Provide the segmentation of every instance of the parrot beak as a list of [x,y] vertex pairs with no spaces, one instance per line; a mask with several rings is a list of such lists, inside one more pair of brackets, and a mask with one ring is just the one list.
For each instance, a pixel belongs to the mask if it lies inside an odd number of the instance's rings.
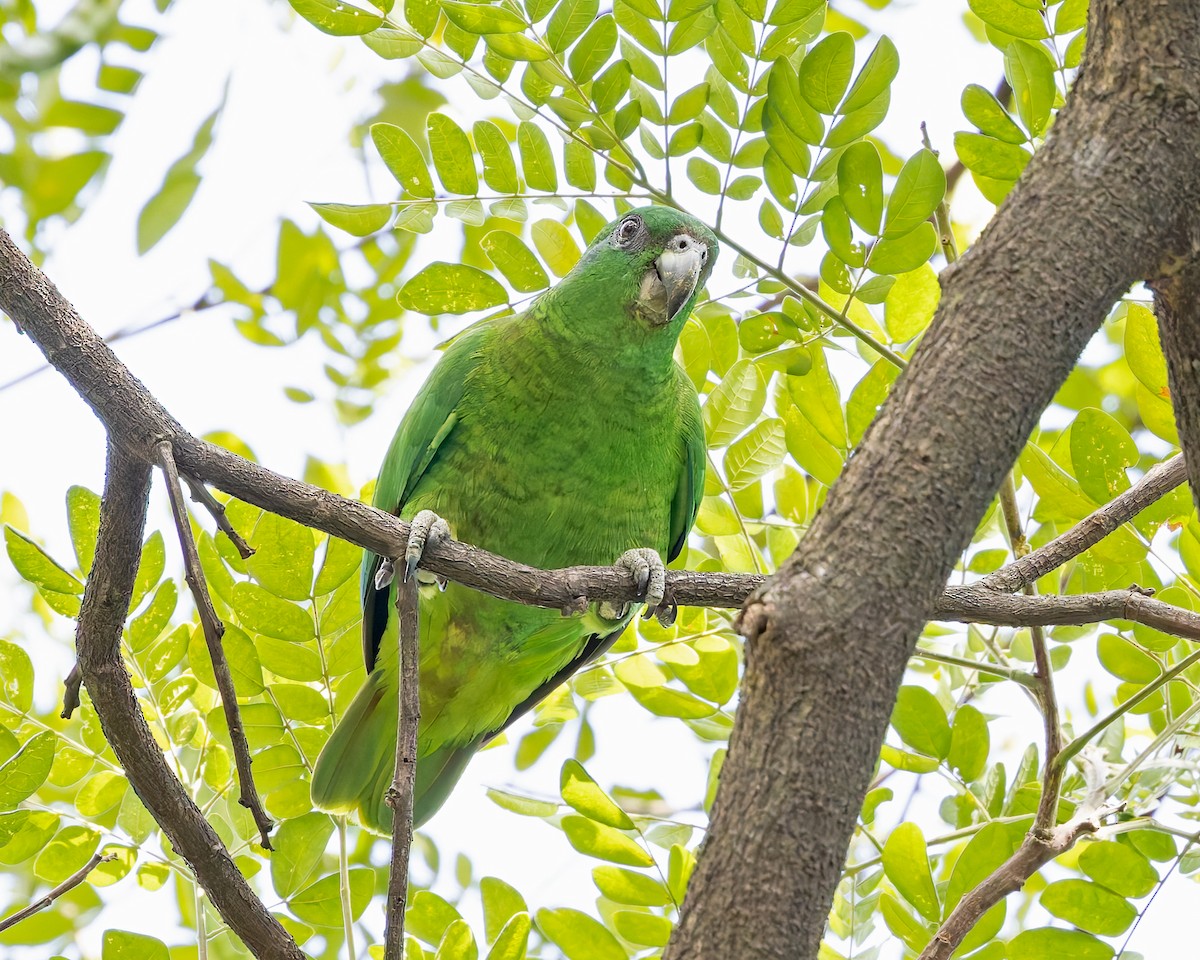
[[698,280],[708,256],[705,244],[686,233],[680,233],[671,239],[644,278],[642,284],[642,300],[653,304],[655,325],[665,325],[674,320],[679,312],[694,294]]

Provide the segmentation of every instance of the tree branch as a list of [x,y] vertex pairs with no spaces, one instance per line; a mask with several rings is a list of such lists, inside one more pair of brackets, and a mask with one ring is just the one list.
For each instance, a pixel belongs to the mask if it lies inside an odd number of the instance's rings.
[[229,519],[224,504],[217,500],[202,482],[188,476],[181,477],[191,490],[191,499],[204,506],[213,518],[219,529],[224,532],[236,549],[243,560],[249,559],[255,552],[233,526]]
[[399,707],[394,779],[385,800],[393,809],[392,850],[385,916],[385,960],[402,960],[404,953],[404,927],[413,825],[413,809],[417,756],[417,736],[420,717],[419,684],[419,585],[415,574],[397,585],[398,640],[399,648]]
[[103,855],[96,852],[85,865],[38,900],[0,920],[0,931],[4,931],[30,916],[50,907],[56,899],[83,882],[95,867],[104,862],[109,862],[116,859],[115,855]]
[[1015,592],[1057,568],[1102,540],[1145,509],[1187,480],[1187,468],[1182,455],[1176,455],[1154,466],[1132,486],[1092,513],[1057,538],[983,578],[978,585],[997,591]]
[[1169,384],[1183,455],[1186,459],[1194,503],[1200,506],[1200,256],[1193,250],[1192,255],[1168,275],[1149,282],[1154,292],[1163,350],[1167,360]]
[[1091,0],[1085,65],[1047,137],[1018,184],[973,248],[948,275],[935,320],[792,557],[748,603],[741,618],[747,654],[737,714],[706,843],[665,958],[677,960],[714,956],[777,958],[814,957],[908,659],[960,553],[1045,408],[1114,302],[1137,279],[1153,276],[1191,246],[1200,199],[1200,129],[1195,80],[1200,64],[1196,0]]
[[140,556],[150,482],[150,468],[110,441],[95,560],[86,584],[77,630],[78,667],[107,739],[124,768],[133,789],[168,837],[174,850],[183,857],[225,921],[257,957],[284,960],[304,960],[302,952],[251,889],[221,841],[168,766],[149,729],[122,660],[120,644]]
[[263,808],[253,780],[249,746],[237,702],[237,694],[222,642],[225,629],[215,610],[207,586],[183,497],[182,487],[170,443],[164,440],[159,446],[159,460],[166,482],[171,509],[185,563],[185,578],[196,605],[214,676],[218,688],[234,754],[240,791],[239,803],[250,811],[260,834],[260,843],[268,851],[273,850],[269,837],[273,824]]

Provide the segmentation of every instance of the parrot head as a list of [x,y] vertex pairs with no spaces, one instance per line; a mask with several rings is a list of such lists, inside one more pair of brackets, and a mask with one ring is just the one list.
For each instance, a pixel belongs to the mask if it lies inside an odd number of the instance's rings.
[[627,318],[638,338],[661,333],[673,340],[677,337],[710,273],[718,251],[717,239],[709,228],[690,215],[666,206],[649,206],[629,211],[603,228],[561,286],[578,305],[587,307],[591,316]]

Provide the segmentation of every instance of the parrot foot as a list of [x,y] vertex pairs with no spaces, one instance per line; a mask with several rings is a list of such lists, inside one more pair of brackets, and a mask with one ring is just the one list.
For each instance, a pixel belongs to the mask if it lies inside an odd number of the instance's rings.
[[381,562],[377,568],[374,579],[374,586],[377,591],[381,591],[390,586],[396,576],[392,559],[382,558]]
[[[628,572],[633,576],[639,592],[643,596],[647,609],[655,611],[663,604],[666,572],[665,566],[658,552],[650,548],[636,548],[625,552],[617,559],[615,566]],[[626,615],[630,604],[618,605],[604,600],[599,607],[599,613],[606,618],[619,619]]]
[[405,554],[403,581],[407,582],[414,574],[429,543],[435,543],[441,540],[450,539],[452,535],[448,523],[431,510],[420,510],[411,522],[409,539]]

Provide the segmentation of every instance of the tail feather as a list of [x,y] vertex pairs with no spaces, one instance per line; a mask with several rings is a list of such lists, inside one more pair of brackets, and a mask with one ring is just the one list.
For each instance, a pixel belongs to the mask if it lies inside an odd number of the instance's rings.
[[[381,670],[372,672],[331,735],[317,760],[312,775],[311,794],[314,805],[327,812],[341,814],[357,812],[360,823],[369,830],[386,836],[392,833],[393,812],[386,802],[386,793],[394,777],[397,717],[397,696]],[[481,743],[479,739],[466,744],[445,746],[418,760],[414,798],[414,826],[420,826],[433,816],[445,801]]]

